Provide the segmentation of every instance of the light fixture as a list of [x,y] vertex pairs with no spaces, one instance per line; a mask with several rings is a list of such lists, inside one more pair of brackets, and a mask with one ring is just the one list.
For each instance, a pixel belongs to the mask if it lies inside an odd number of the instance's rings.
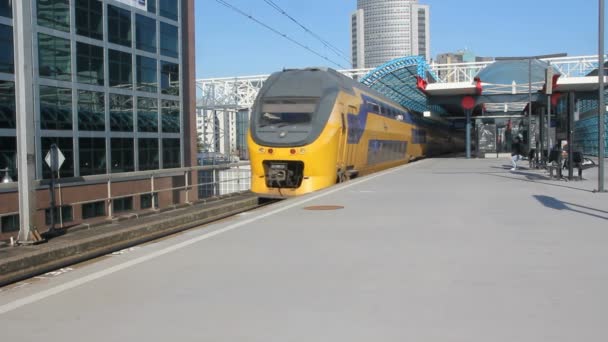
[[1,171],[5,172],[5,173],[1,181],[1,183],[5,184],[14,182],[13,181],[13,180],[9,174],[9,169],[7,168],[0,170]]

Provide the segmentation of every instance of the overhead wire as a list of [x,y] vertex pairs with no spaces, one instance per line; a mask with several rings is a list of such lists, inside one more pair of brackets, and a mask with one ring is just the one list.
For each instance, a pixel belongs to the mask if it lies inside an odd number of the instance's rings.
[[258,19],[252,15],[248,14],[242,10],[224,0],[215,0],[215,1],[241,15],[246,17],[267,29],[278,35],[299,46],[321,58],[343,69],[347,69],[346,67],[322,54],[314,50],[308,46],[296,40],[265,23]]
[[262,0],[266,3],[280,13],[302,28],[305,32],[309,34],[322,43],[325,47],[329,49],[337,55],[352,65],[352,60],[344,54],[344,52],[317,34],[301,23],[283,9],[272,0]]

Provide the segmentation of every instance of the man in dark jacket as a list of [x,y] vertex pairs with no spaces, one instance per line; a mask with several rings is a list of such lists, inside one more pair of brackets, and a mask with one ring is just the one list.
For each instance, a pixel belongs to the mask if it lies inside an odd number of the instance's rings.
[[512,145],[511,159],[512,165],[511,171],[516,171],[517,169],[517,161],[521,160],[523,152],[522,149],[521,141],[519,137],[517,137]]

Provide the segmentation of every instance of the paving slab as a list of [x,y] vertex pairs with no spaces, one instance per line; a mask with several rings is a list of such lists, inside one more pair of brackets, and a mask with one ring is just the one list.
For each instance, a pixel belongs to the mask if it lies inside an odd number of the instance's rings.
[[[430,159],[346,183],[321,192],[286,201],[151,244],[125,254],[95,262],[53,278],[0,292],[0,332],[9,341],[64,341],[84,338],[88,341],[129,340],[164,341],[530,341],[608,341],[608,266],[608,194],[593,194],[594,181],[570,182],[549,180],[541,170],[508,171],[508,160]],[[337,206],[336,210],[306,210],[316,206]]]

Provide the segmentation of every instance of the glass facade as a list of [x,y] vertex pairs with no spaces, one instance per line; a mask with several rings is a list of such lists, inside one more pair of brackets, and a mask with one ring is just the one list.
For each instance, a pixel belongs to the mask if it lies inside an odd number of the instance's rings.
[[134,163],[134,148],[133,139],[129,138],[111,138],[111,152],[112,160],[111,171],[112,173],[131,172],[135,170]]
[[137,14],[136,17],[136,45],[137,49],[138,49],[152,53],[156,53],[156,47],[157,49],[156,40],[156,21],[149,17]]
[[105,110],[104,93],[79,90],[78,95],[78,128],[82,131],[105,131]]
[[69,0],[37,0],[37,11],[38,25],[49,28],[69,32],[70,28],[70,17]]
[[180,148],[180,139],[162,139],[163,147],[163,168],[177,168],[181,167]]
[[138,132],[158,132],[158,103],[157,99],[141,97],[139,97],[137,102],[138,112]]
[[106,174],[106,153],[105,138],[79,138],[79,145],[80,173],[81,176],[101,174]]
[[157,77],[157,62],[155,59],[141,56],[137,56],[137,90],[141,91],[157,93],[158,84]]
[[102,2],[98,0],[76,0],[76,33],[88,37],[101,40],[103,39],[103,6]]
[[109,83],[110,87],[115,87],[125,89],[132,89],[133,77],[132,58],[132,54],[124,52],[108,49],[109,67]]
[[177,20],[178,18],[178,8],[177,1],[173,0],[159,0],[160,4],[160,15],[166,18]]
[[72,93],[71,89],[45,86],[41,86],[39,90],[40,112],[40,128],[46,130],[72,130]]
[[159,148],[158,139],[143,138],[138,140],[139,164],[139,170],[150,170],[159,169]]
[[180,92],[179,66],[178,64],[162,61],[161,64],[161,89],[162,93],[168,95],[179,96]]
[[178,29],[176,26],[162,22],[160,24],[160,33],[161,55],[171,57],[178,58],[179,54],[178,49]]
[[14,82],[6,81],[0,81],[0,129],[16,129],[15,103],[15,86]]
[[162,131],[166,133],[180,133],[180,107],[178,101],[166,100],[162,100]]
[[107,6],[108,24],[108,41],[112,43],[122,45],[127,47],[131,47],[132,36],[131,21],[131,12],[127,10],[110,5]]
[[[182,166],[182,92],[180,78],[181,48],[179,40],[181,27],[179,12],[180,1],[148,0],[146,11],[114,0],[33,0],[33,51],[36,73],[33,77],[37,158],[36,178],[50,178],[51,173],[43,158],[54,143],[67,158],[60,172],[61,178],[177,167]],[[0,25],[0,169],[8,167],[10,175],[16,181],[16,130],[13,27],[11,21],[3,19]],[[12,4],[17,0],[0,0],[0,17],[12,19]],[[86,211],[92,218],[100,213],[93,204]]]
[[5,25],[0,24],[0,72],[5,73],[14,73],[14,55],[13,32],[12,27]]
[[128,95],[124,95],[110,94],[110,127],[111,131],[124,132],[131,132],[134,130],[133,119],[133,97]]
[[104,51],[102,47],[87,44],[78,42],[77,45],[77,60],[76,64],[77,72],[77,82],[102,86],[104,85]]
[[0,0],[0,16],[10,18],[12,18],[12,1],[15,1],[13,0]]
[[38,34],[39,76],[63,81],[71,81],[71,49],[69,40],[40,33]]

